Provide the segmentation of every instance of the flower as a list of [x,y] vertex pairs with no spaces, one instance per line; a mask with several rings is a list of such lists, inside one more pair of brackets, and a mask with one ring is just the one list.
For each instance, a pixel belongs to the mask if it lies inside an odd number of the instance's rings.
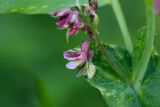
[[74,9],[69,8],[66,8],[62,9],[53,13],[53,16],[57,18],[58,20],[58,22],[56,24],[58,27],[66,29],[64,28],[68,28],[69,30],[67,34],[71,36],[74,35],[76,35],[79,31],[81,29],[81,25],[82,27],[84,23],[80,20],[79,11]]
[[155,5],[158,15],[160,15],[160,0],[155,0]]
[[86,40],[84,41],[83,42],[81,48],[82,49],[71,50],[64,52],[64,58],[70,61],[70,62],[66,64],[66,67],[69,69],[75,69],[79,67],[80,67],[80,70],[77,75],[78,77],[83,75],[87,75],[89,80],[90,79],[94,76],[96,70],[94,65],[92,64],[92,60],[93,52],[89,50],[90,42]]

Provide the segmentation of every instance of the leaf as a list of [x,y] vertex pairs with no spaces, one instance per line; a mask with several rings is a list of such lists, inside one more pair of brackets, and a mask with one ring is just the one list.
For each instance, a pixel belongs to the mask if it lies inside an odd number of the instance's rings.
[[147,28],[146,27],[142,27],[142,28],[138,30],[137,34],[136,45],[133,52],[132,57],[132,62],[134,67],[133,70],[134,68],[133,72],[134,70],[133,75],[133,79],[134,79],[136,75],[136,71],[139,64],[142,56],[145,49],[146,41],[146,36]]
[[[74,6],[76,1],[77,0],[0,0],[0,13],[17,13],[34,14],[47,14],[52,12],[58,9],[66,7]],[[100,6],[107,4],[110,1],[104,0],[100,0],[99,3],[100,1]],[[81,4],[85,4],[88,3],[88,0],[79,0]]]
[[[90,80],[88,80],[90,84],[98,89],[99,89],[103,96],[109,107],[141,107],[138,97],[132,88],[123,82],[120,78],[110,66],[104,59],[102,55],[98,50],[94,55],[93,59],[93,63],[95,64],[97,69],[96,72],[95,76]],[[110,45],[112,46],[104,46],[106,47],[106,51],[108,52],[110,57],[112,58],[114,63],[118,66],[122,68],[124,68],[120,70],[124,70],[125,69],[126,71],[130,70],[131,66],[131,62],[130,57],[127,51],[121,48],[114,46]]]
[[[140,91],[139,93],[138,91],[139,97],[139,98],[141,101],[142,107],[159,107],[160,103],[159,101],[160,95],[160,56],[156,49],[154,49],[151,55],[144,78],[143,77],[142,85]],[[135,76],[137,72],[135,72],[137,68],[136,68],[139,64],[142,56],[146,48],[146,35],[147,29],[145,26],[138,31],[136,42],[136,46],[134,50],[132,58],[134,69],[133,75],[133,79],[135,79]]]
[[160,103],[159,99],[160,97],[160,55],[155,51],[154,50],[152,57],[151,57],[147,72],[145,76],[144,82],[143,82],[141,90],[140,97],[142,101],[144,107],[159,107]]

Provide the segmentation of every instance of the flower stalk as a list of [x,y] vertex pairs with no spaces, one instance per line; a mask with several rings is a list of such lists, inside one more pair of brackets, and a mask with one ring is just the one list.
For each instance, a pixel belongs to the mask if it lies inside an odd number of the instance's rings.
[[97,15],[96,16],[96,12],[98,7],[98,0],[89,0],[90,7],[94,9],[92,10],[95,10],[93,14],[92,13],[93,23],[92,21],[93,27],[92,26],[91,30],[93,33],[94,37],[99,49],[101,52],[104,58],[110,65],[121,78],[128,84],[130,84],[130,80],[128,78],[119,68],[119,67],[116,66],[118,65],[115,65],[107,52],[102,43],[100,39],[99,33],[97,28],[98,26],[99,19]]
[[131,83],[129,79],[119,68],[120,67],[116,67],[118,66],[114,64],[112,60],[109,56],[102,43],[100,39],[100,38],[99,34],[97,30],[94,31],[95,39],[95,40],[99,48],[99,49],[107,62],[109,62],[109,63],[119,76],[128,84],[130,84]]

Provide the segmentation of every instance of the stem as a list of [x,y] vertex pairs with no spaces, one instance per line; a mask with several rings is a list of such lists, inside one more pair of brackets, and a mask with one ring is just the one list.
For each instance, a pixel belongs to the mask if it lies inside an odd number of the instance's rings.
[[134,84],[134,88],[136,92],[140,92],[138,91],[140,90],[143,79],[147,70],[147,68],[150,58],[152,52],[154,47],[154,41],[155,31],[156,23],[155,25],[156,19],[156,17],[155,12],[152,5],[152,7],[150,6],[149,8],[147,5],[147,24],[148,22],[147,26],[148,30],[147,31],[146,44],[145,49],[143,54],[139,65],[137,69],[137,73],[136,78]]
[[96,42],[98,45],[99,49],[104,57],[106,61],[110,62],[109,63],[116,72],[126,83],[130,84],[130,81],[126,75],[114,64],[112,60],[109,56],[102,43],[99,36],[98,31],[95,31],[94,35],[95,33],[95,38]]
[[124,15],[122,11],[121,4],[120,6],[119,0],[111,0],[111,5],[115,15],[119,24],[123,37],[125,44],[126,47],[129,53],[132,54],[133,49],[133,45],[130,37],[131,37],[126,23]]

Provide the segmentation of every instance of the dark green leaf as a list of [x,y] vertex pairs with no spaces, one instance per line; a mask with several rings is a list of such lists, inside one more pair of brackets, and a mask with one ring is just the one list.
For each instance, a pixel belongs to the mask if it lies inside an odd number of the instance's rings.
[[[112,68],[104,59],[102,55],[99,51],[97,51],[94,56],[93,61],[94,64],[96,65],[97,69],[95,76],[94,75],[93,79],[89,80],[90,84],[98,89],[99,89],[108,105],[110,106],[108,107],[140,107],[140,104],[137,96],[136,95],[136,94],[132,88],[124,83]],[[127,51],[121,48],[114,46],[106,46],[106,50],[114,63],[122,70],[129,72],[130,72],[131,65],[130,62],[131,62],[130,57]]]
[[[66,7],[73,6],[75,5],[76,0],[0,0],[0,13],[18,13],[35,14],[39,14],[43,13],[47,14],[52,12],[58,9]],[[100,0],[100,4],[101,6],[106,4],[110,1],[104,0]],[[79,0],[81,4],[85,4],[88,3],[88,0]]]
[[154,50],[152,57],[151,57],[147,72],[145,76],[141,91],[141,95],[140,96],[144,107],[159,107],[160,105],[160,100],[159,102],[160,94],[160,55],[155,51]]
[[[117,46],[113,45],[105,45],[106,51],[108,54],[113,63],[121,70],[121,72],[125,73],[126,77],[127,75],[129,79],[130,78],[131,72],[130,73],[131,69],[131,59],[129,53],[125,50]],[[95,54],[93,60],[94,64],[99,68],[103,70],[108,71],[108,73],[114,77],[119,78],[120,80],[120,78],[113,69],[108,62],[107,63],[100,51],[99,51],[95,52]]]

